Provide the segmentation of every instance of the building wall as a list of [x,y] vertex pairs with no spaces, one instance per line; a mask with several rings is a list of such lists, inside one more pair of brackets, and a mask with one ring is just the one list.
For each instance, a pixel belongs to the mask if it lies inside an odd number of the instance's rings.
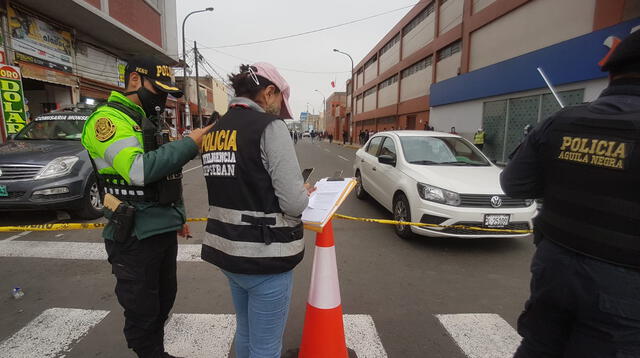
[[364,73],[364,83],[367,83],[371,81],[376,78],[378,73],[377,70],[378,62],[377,60],[371,64],[367,67],[365,68]]
[[355,113],[358,114],[362,113],[362,108],[363,104],[362,97],[356,98]]
[[497,1],[495,0],[474,0],[473,3],[472,10],[474,14],[482,10]]
[[436,82],[439,82],[455,76],[457,75],[460,67],[461,51],[438,62],[437,65]]
[[362,87],[364,83],[364,74],[363,72],[359,72],[358,74],[357,72],[356,83],[356,89],[358,89]]
[[[503,100],[508,98],[513,99],[535,95],[545,94],[550,92],[545,88],[540,89],[513,93],[506,95],[489,97],[470,101],[435,107],[431,107],[431,114],[430,123],[438,131],[444,131],[448,132],[452,126],[456,127],[457,132],[462,136],[470,140],[477,129],[482,126],[483,108],[484,103],[494,101]],[[608,85],[608,79],[595,79],[597,80],[585,81],[556,87],[556,91],[567,91],[579,89],[584,89],[584,102],[590,102],[595,100]]]
[[90,4],[99,9],[101,8],[101,0],[84,0],[85,2]]
[[144,0],[109,0],[109,15],[156,44],[163,47],[162,34],[162,25],[160,12]]
[[413,74],[401,80],[400,99],[402,101],[407,101],[407,100],[423,96],[428,95],[430,90],[430,85],[432,81],[432,73],[433,67],[429,66],[424,69]]
[[383,88],[378,91],[378,108],[381,108],[398,103],[398,82],[394,83],[394,84],[387,86]]
[[118,64],[126,65],[124,61],[120,60],[115,56],[84,42],[76,42],[76,52],[77,74],[83,77],[115,86],[124,88],[124,82],[119,80]]
[[213,83],[212,82],[213,105],[214,110],[218,112],[221,116],[226,113],[228,109],[229,101],[228,89],[221,81],[216,79],[212,79]]
[[442,3],[443,0],[440,0],[441,5],[440,6],[439,30],[439,34],[443,34],[454,28],[462,22],[464,0],[446,0],[446,2]]
[[379,66],[380,68],[378,72],[383,73],[394,65],[398,63],[400,59],[400,42],[398,41],[389,49],[383,54],[379,58]]
[[428,16],[418,25],[410,31],[404,34],[402,40],[403,51],[402,56],[403,59],[411,55],[421,48],[425,46],[433,40],[435,35],[435,20],[436,12],[433,12]]
[[596,0],[536,0],[527,3],[507,15],[502,17],[471,33],[469,70],[471,71],[511,58],[573,38],[593,31],[594,15]]
[[370,111],[376,109],[376,92],[374,91],[373,93],[369,95],[364,97],[363,109],[363,113],[364,112]]
[[163,13],[162,17],[163,21],[163,26],[162,31],[164,35],[163,37],[164,41],[163,46],[169,56],[176,58],[181,49],[181,43],[179,52],[179,43],[177,30],[178,28],[178,23],[176,5],[176,0],[160,0],[163,5]]

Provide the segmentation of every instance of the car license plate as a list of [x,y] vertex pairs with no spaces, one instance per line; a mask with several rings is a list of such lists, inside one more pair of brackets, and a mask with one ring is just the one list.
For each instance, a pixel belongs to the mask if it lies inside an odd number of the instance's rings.
[[0,185],[0,197],[8,197],[9,195],[7,189],[8,188],[4,185]]
[[502,228],[508,225],[510,221],[510,215],[485,215],[484,220],[484,225],[485,227],[494,228]]

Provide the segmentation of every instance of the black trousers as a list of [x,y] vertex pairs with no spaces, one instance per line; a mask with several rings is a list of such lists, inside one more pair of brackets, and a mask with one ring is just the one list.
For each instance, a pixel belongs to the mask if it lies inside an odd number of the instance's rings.
[[518,321],[518,332],[524,338],[514,357],[519,358],[549,358],[553,357],[574,358],[623,358],[640,357],[640,271],[611,264],[579,254],[558,245],[547,239],[543,239],[539,244],[531,266],[532,277],[531,284],[531,296],[525,305],[525,309]]
[[124,309],[125,320],[124,333],[129,348],[133,349],[140,358],[151,358],[162,357],[164,350],[164,325],[173,306],[177,290],[176,266],[177,248],[177,233],[173,231],[157,235],[142,240],[132,237],[128,242],[120,243],[109,240],[105,240],[108,259],[112,266],[112,271],[117,280],[115,292],[120,304]]

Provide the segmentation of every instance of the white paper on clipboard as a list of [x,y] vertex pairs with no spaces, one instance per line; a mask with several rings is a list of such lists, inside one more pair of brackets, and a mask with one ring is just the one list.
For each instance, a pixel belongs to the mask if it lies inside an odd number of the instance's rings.
[[315,184],[316,190],[311,194],[308,206],[304,211],[302,215],[302,220],[305,224],[316,227],[323,227],[329,220],[346,197],[355,184],[354,178],[348,178],[338,181],[330,181],[325,178],[320,180]]

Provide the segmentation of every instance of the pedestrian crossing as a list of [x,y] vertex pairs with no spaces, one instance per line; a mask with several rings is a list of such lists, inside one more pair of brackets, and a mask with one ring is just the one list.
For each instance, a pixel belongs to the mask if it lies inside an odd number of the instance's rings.
[[[15,358],[63,358],[72,351],[73,347],[91,332],[110,312],[103,310],[94,310],[67,308],[51,308],[44,311],[21,329],[0,342],[0,356]],[[175,355],[196,358],[227,358],[232,347],[236,327],[234,314],[201,314],[175,313],[170,318],[165,329],[165,344],[167,351]],[[473,358],[503,358],[512,357],[520,342],[520,338],[513,328],[497,314],[442,314],[435,316],[466,357]],[[355,351],[358,358],[389,358],[372,317],[365,314],[347,314],[343,316],[347,346]]]

